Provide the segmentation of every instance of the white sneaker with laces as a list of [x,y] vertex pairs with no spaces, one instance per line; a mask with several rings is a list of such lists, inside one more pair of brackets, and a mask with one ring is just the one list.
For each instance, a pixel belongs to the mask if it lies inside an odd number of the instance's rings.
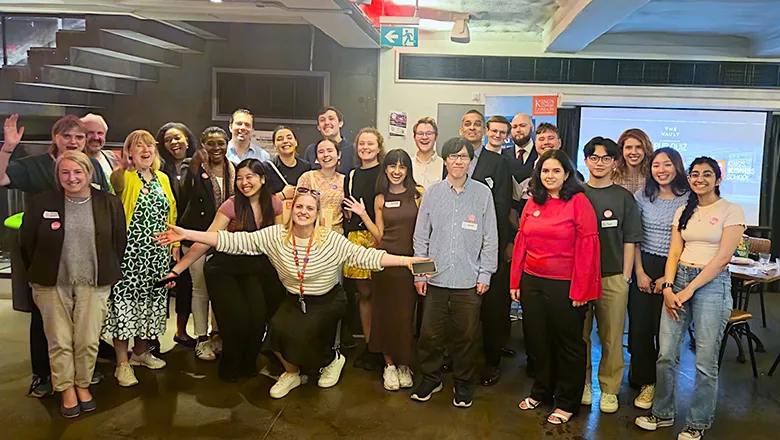
[[384,367],[383,378],[384,381],[383,385],[386,390],[391,391],[396,391],[400,389],[400,387],[398,371],[394,365],[389,365]]
[[210,340],[210,344],[212,349],[216,356],[217,355],[221,354],[223,348],[223,343],[221,338],[218,333],[216,333],[211,336]]
[[133,352],[132,356],[130,357],[129,364],[133,366],[143,366],[154,370],[163,368],[168,364],[164,361],[156,357],[150,352],[146,352],[140,355],[137,355]]
[[654,397],[655,391],[655,387],[654,383],[649,385],[643,385],[640,392],[639,396],[634,400],[634,404],[637,408],[644,409],[651,409]]
[[337,351],[335,359],[328,365],[320,370],[320,376],[318,382],[318,386],[322,388],[329,388],[335,386],[339,379],[343,368],[346,362],[346,358],[342,354]]
[[270,397],[277,399],[284,397],[293,389],[301,385],[301,377],[299,373],[284,372],[270,390]]
[[613,394],[602,393],[600,403],[600,411],[606,413],[611,414],[617,412],[619,406],[619,402],[617,396]]
[[206,340],[204,341],[199,341],[195,348],[195,353],[198,359],[205,361],[212,361],[216,359],[216,355],[212,347],[211,341]]
[[592,386],[590,383],[586,383],[585,387],[584,388],[581,400],[581,404],[583,405],[590,406],[592,403]]
[[413,374],[408,366],[402,366],[397,369],[400,388],[413,388],[413,381],[412,374]]
[[114,375],[117,380],[119,385],[123,387],[130,387],[139,383],[134,373],[132,366],[127,362],[122,362],[116,367]]

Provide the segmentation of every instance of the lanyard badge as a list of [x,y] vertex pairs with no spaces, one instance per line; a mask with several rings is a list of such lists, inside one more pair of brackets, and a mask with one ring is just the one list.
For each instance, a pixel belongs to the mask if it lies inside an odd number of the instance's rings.
[[304,258],[302,268],[300,265],[299,255],[295,235],[292,233],[293,257],[297,271],[297,277],[299,281],[299,295],[298,299],[302,313],[306,314],[307,309],[306,306],[304,294],[304,283],[306,268],[308,264],[310,252],[313,241],[313,232],[309,240]]

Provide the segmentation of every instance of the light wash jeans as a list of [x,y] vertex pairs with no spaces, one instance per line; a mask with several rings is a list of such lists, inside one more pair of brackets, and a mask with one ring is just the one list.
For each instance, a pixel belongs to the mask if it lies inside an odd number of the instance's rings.
[[[684,310],[678,311],[679,321],[675,321],[664,309],[661,317],[659,339],[659,354],[656,366],[657,380],[652,412],[657,417],[667,419],[674,418],[676,413],[676,391],[681,345],[692,320],[694,324],[696,345],[695,358],[696,370],[694,394],[686,420],[686,426],[698,430],[705,430],[710,428],[714,418],[718,387],[718,359],[720,347],[733,304],[731,293],[731,282],[728,270],[724,270],[714,279],[697,290],[691,298],[683,304]],[[673,291],[679,292],[699,274],[702,269],[678,265]]]

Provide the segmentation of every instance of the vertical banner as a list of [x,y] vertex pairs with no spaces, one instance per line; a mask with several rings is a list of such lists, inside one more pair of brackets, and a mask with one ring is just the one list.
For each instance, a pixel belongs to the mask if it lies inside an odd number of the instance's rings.
[[[539,96],[485,96],[485,113],[486,118],[495,115],[502,115],[511,121],[517,113],[525,113],[531,116],[534,126],[537,127],[540,123],[545,122],[557,124],[558,95],[541,95]],[[510,137],[505,144],[503,148],[513,147],[514,145]]]

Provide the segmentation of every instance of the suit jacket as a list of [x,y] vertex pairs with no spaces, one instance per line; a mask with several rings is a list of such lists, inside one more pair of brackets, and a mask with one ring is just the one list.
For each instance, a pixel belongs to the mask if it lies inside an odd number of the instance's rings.
[[[30,282],[46,286],[56,286],[64,238],[65,226],[68,220],[65,216],[65,194],[61,191],[51,191],[38,194],[32,198],[30,205],[25,213],[20,231],[21,251],[28,278]],[[92,198],[93,215],[95,226],[95,242],[98,264],[97,286],[111,286],[122,278],[121,264],[126,244],[126,225],[124,209],[120,200],[114,195],[93,188],[91,192]],[[54,222],[59,222],[61,226],[52,228]],[[47,214],[44,219],[44,213],[57,213],[57,215]]]
[[487,185],[491,190],[494,201],[498,229],[499,247],[499,252],[502,256],[506,246],[509,241],[509,212],[511,208],[512,198],[512,180],[511,167],[508,159],[500,154],[483,148],[471,178]]
[[[189,168],[183,180],[177,204],[178,211],[180,212],[178,225],[185,228],[200,231],[206,231],[214,220],[218,207],[214,198],[213,187],[210,178],[202,178],[206,171],[201,165],[197,170]],[[226,160],[224,170],[225,180],[229,174],[228,169],[228,163]],[[224,199],[227,200],[231,194],[227,194]]]

